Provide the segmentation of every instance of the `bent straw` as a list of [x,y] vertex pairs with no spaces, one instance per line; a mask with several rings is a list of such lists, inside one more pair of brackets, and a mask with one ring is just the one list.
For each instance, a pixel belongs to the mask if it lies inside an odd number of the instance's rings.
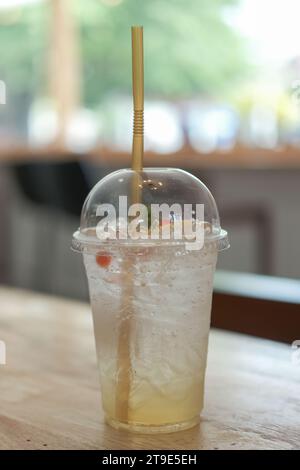
[[[116,407],[116,416],[119,421],[127,422],[130,421],[129,410],[129,400],[130,396],[132,367],[130,353],[130,345],[132,325],[133,307],[132,303],[133,293],[133,268],[131,258],[125,258],[123,265],[123,273],[126,273],[126,280],[124,283],[124,290],[122,294],[122,311],[119,330],[117,361]],[[140,25],[131,27],[132,41],[132,68],[133,90],[134,118],[132,153],[132,169],[134,172],[131,189],[132,195],[132,203],[136,203],[140,201],[140,175],[143,165],[144,139],[143,135],[144,121],[144,78],[143,55],[143,29]]]

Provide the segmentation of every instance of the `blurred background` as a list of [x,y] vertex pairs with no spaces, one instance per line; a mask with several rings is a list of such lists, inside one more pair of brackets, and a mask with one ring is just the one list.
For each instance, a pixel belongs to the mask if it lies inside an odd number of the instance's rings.
[[87,300],[87,289],[81,257],[70,251],[71,234],[78,227],[81,206],[89,190],[99,179],[112,170],[130,165],[132,114],[130,25],[144,24],[145,62],[145,98],[146,166],[178,166],[192,172],[206,183],[215,196],[220,212],[222,224],[230,233],[231,249],[220,256],[219,267],[223,270],[299,278],[300,200],[300,0],[167,0],[0,0],[0,78],[1,82],[0,127],[0,283]]

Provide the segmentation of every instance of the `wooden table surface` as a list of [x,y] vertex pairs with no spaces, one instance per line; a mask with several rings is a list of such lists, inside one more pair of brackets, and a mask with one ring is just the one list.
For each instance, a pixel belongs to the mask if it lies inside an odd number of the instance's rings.
[[292,348],[286,345],[216,330],[212,332],[210,340],[205,406],[200,425],[193,429],[175,434],[156,436],[136,435],[112,429],[104,423],[101,409],[91,315],[89,305],[12,289],[0,288],[0,340],[6,342],[7,354],[7,365],[0,365],[0,449],[213,449],[300,449],[300,364],[294,364],[291,360]]

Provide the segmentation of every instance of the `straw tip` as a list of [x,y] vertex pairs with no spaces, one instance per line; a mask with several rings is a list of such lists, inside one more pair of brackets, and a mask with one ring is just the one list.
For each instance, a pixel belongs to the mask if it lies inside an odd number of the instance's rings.
[[143,26],[141,25],[132,25],[131,27],[132,31],[135,30],[142,30],[143,28]]

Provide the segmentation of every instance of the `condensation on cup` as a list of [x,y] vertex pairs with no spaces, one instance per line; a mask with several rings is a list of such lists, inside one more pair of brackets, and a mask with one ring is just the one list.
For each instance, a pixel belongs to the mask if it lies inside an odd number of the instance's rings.
[[[218,252],[229,247],[227,232],[221,229],[217,206],[211,193],[199,179],[184,171],[172,168],[145,168],[140,174],[128,169],[114,172],[105,177],[92,189],[83,206],[80,229],[74,233],[72,245],[74,250],[82,252],[88,280],[93,317],[104,413],[107,422],[115,427],[143,433],[171,432],[189,428],[197,424],[203,407],[204,385],[210,322],[213,281]],[[135,212],[137,199],[143,206],[139,213]]]

